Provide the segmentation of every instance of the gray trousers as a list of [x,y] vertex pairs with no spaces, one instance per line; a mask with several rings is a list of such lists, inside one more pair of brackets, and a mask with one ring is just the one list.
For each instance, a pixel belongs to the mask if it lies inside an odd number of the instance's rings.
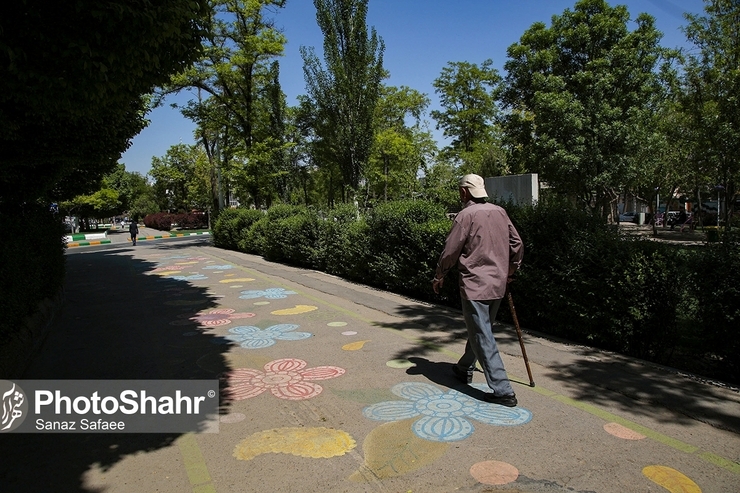
[[461,369],[471,372],[475,369],[476,361],[479,362],[485,376],[488,386],[493,390],[495,395],[510,395],[514,392],[506,373],[492,330],[492,324],[495,319],[502,300],[472,300],[462,299],[462,310],[468,333],[468,339],[464,354],[457,363]]

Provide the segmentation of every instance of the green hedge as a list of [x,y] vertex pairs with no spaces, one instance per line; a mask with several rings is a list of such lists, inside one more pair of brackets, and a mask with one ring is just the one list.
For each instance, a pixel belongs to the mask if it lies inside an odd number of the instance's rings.
[[325,269],[328,273],[351,280],[371,284],[371,271],[367,261],[371,256],[371,250],[367,240],[370,236],[368,226],[364,216],[360,216],[356,207],[352,205],[341,205],[328,212],[323,223],[320,245],[324,260]]
[[690,278],[689,288],[695,297],[696,313],[696,321],[699,331],[695,338],[696,352],[714,355],[719,379],[740,382],[740,236],[724,234],[722,243],[710,245],[701,254],[696,256]]
[[262,218],[264,214],[260,210],[246,209],[225,209],[219,214],[212,231],[214,245],[227,249],[247,251],[246,242],[247,237],[250,227]]
[[11,213],[0,213],[0,224],[2,224],[6,240],[0,243],[0,313],[0,340],[6,341],[22,328],[22,322],[35,311],[42,300],[54,297],[62,287],[65,273],[64,240],[65,235],[63,224],[59,218],[50,213],[47,207],[28,204],[22,210]]
[[620,237],[617,227],[604,224],[589,214],[560,204],[556,207],[519,208],[511,210],[512,220],[523,238],[525,253],[523,266],[511,287],[512,295],[516,298],[520,322],[528,327],[573,340],[651,360],[662,360],[670,353],[677,334],[677,309],[681,297],[680,262],[673,247],[649,241],[638,241]]
[[[688,248],[621,236],[618,229],[564,203],[517,208],[504,204],[522,237],[525,250],[523,266],[511,288],[516,301],[518,316],[523,326],[580,343],[611,350],[733,382],[740,381],[740,244],[729,236],[716,245]],[[326,211],[283,205],[274,207],[264,213],[239,209],[222,213],[213,230],[216,245],[261,255],[267,259],[325,271],[344,278],[424,300],[459,307],[459,291],[455,272],[448,276],[441,295],[433,294],[430,282],[451,223],[439,206],[423,201],[402,201],[383,204],[361,215],[354,206],[345,205]],[[500,312],[503,319],[509,318],[508,309]]]
[[367,242],[369,249],[367,257],[368,275],[372,284],[395,292],[427,298],[431,296],[431,282],[438,257],[441,251],[450,226],[443,207],[424,201],[400,201],[387,203],[377,207],[367,215]]

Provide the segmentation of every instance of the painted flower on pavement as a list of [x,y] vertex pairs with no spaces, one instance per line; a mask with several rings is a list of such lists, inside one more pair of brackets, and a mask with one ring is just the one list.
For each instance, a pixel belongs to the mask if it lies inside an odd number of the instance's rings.
[[[520,407],[510,408],[480,401],[455,390],[444,391],[431,384],[412,382],[403,382],[391,388],[391,392],[407,400],[381,402],[367,407],[362,411],[366,418],[382,421],[394,421],[418,417],[412,427],[415,434],[423,439],[439,442],[447,442],[463,440],[473,433],[474,427],[468,417],[486,424],[502,426],[512,426],[524,424],[530,421],[532,417],[531,412]],[[487,391],[487,386],[481,384],[473,385],[480,390]]]
[[156,267],[148,272],[154,274],[167,273],[178,273],[183,270],[186,266],[178,265],[162,265]]
[[172,325],[187,325],[193,323],[197,323],[202,326],[212,327],[231,324],[233,320],[250,318],[257,315],[254,313],[238,313],[233,309],[215,309],[207,312],[194,315],[186,314],[179,315],[179,318],[187,320],[179,320],[169,323]]
[[281,299],[285,298],[289,295],[297,294],[296,292],[283,289],[285,288],[269,288],[264,290],[249,290],[241,292],[239,298],[242,299],[254,299],[264,297],[268,299]]
[[280,324],[269,327],[264,330],[254,326],[241,326],[228,329],[232,335],[227,335],[226,339],[236,342],[239,342],[241,347],[247,349],[258,349],[268,347],[276,344],[277,340],[295,341],[309,338],[313,334],[306,332],[291,332],[300,327],[299,325],[291,324]]
[[333,366],[323,366],[312,368],[306,368],[307,363],[301,359],[286,358],[272,361],[264,366],[264,371],[246,368],[236,369],[226,374],[227,382],[227,393],[236,400],[242,400],[254,397],[268,390],[277,398],[289,400],[303,400],[317,396],[323,391],[322,387],[312,381],[331,379],[343,375],[346,370]]
[[211,265],[203,267],[203,269],[216,270],[228,270],[233,268],[235,266],[231,265],[226,264],[228,265]]

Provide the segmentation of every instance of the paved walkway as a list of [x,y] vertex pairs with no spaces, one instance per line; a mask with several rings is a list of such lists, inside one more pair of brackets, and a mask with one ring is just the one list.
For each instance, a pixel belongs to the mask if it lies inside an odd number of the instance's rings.
[[477,372],[472,386],[464,386],[451,377],[450,368],[464,349],[465,331],[460,314],[315,272],[267,262],[258,257],[214,248],[207,236],[82,247],[69,250],[65,302],[52,322],[46,342],[24,373],[23,379],[221,379],[230,398],[222,400],[219,433],[0,435],[0,491],[5,492],[408,492],[494,491],[525,492],[736,492],[740,483],[740,397],[737,390],[683,376],[667,368],[526,333],[525,339],[536,387],[530,387],[514,329],[501,325],[497,334],[519,401],[519,408],[505,408],[480,401],[484,378]]

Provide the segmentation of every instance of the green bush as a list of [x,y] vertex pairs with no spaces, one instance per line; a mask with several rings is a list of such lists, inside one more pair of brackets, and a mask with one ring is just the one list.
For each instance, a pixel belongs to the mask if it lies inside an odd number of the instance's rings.
[[699,327],[699,335],[696,348],[697,353],[706,355],[716,361],[716,378],[740,383],[740,243],[734,235],[724,234],[721,243],[708,245],[696,255],[695,264],[691,279],[691,288],[696,299],[696,317]]
[[351,280],[370,284],[368,263],[371,256],[369,245],[368,227],[364,217],[359,216],[357,208],[352,205],[341,205],[326,213],[326,219],[322,224],[320,239],[320,249],[326,272]]
[[648,359],[665,361],[676,341],[678,308],[682,288],[677,281],[681,268],[674,247],[644,240],[631,240],[621,237],[615,227],[603,223],[586,212],[561,204],[511,209],[510,214],[524,242],[524,264],[510,288],[517,301],[519,319],[524,326],[575,341]]
[[319,253],[320,220],[317,214],[313,211],[304,207],[293,207],[289,209],[282,205],[277,214],[268,214],[269,227],[264,230],[264,255],[267,260],[283,262],[298,266],[318,269],[323,266],[323,261]]
[[373,256],[369,259],[369,274],[371,283],[383,288],[406,294],[428,298],[431,296],[431,281],[438,256],[444,244],[445,239],[451,225],[442,206],[424,201],[397,201],[380,205],[370,212],[367,217],[369,246]]
[[26,205],[23,210],[10,213],[0,213],[0,221],[3,225],[6,236],[13,241],[0,242],[0,312],[3,316],[0,320],[0,340],[7,340],[21,329],[23,320],[33,313],[42,300],[55,296],[63,286],[65,272],[64,241],[65,232],[61,220],[50,213],[47,207],[36,205]]
[[213,231],[214,245],[221,248],[247,251],[246,244],[246,240],[249,231],[252,225],[265,215],[261,211],[252,209],[239,208],[237,209],[226,209],[221,212],[213,227]]

